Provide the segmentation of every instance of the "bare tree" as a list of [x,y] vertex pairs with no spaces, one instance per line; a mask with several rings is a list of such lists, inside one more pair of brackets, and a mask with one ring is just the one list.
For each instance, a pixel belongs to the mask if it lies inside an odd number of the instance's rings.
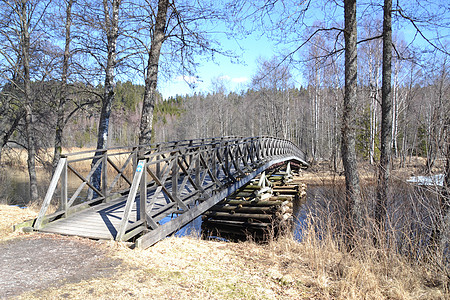
[[[363,211],[356,157],[355,126],[355,107],[357,100],[357,30],[356,7],[356,0],[344,0],[345,29],[344,31],[345,45],[345,90],[342,126],[341,130],[342,136],[342,157],[344,169],[346,188],[347,215],[351,214],[358,229],[362,224]],[[347,230],[351,230],[351,224],[347,224]]]
[[[159,0],[157,12],[150,4],[145,7],[149,11],[149,15],[145,15],[140,23],[146,23],[150,20],[155,22],[140,29],[141,36],[148,36],[139,40],[144,52],[148,57],[145,67],[145,75],[146,89],[143,106],[140,129],[139,143],[150,143],[152,135],[152,126],[153,110],[156,103],[156,90],[158,77],[162,75],[171,75],[176,74],[186,78],[195,77],[195,71],[198,64],[195,59],[196,55],[208,55],[212,57],[216,54],[228,56],[233,56],[228,52],[222,50],[219,43],[210,35],[212,29],[207,25],[219,22],[223,18],[216,1],[203,1],[199,2]],[[145,42],[150,39],[150,46]],[[185,80],[191,84],[195,81]],[[162,56],[161,49],[165,49]]]
[[[441,248],[448,251],[450,244],[450,118],[447,114],[446,127],[446,142],[447,146],[446,153],[446,160],[444,184],[444,189],[443,194],[441,197],[441,207],[443,219],[443,223],[442,234],[440,238]],[[449,279],[447,277],[447,285]],[[447,263],[448,266],[448,260]]]
[[258,109],[252,109],[263,122],[260,126],[263,134],[287,138],[288,133],[285,129],[288,121],[287,116],[289,112],[290,100],[289,89],[293,86],[291,69],[289,65],[279,63],[280,60],[276,56],[268,60],[259,59],[258,69],[252,79],[252,85],[263,104]]
[[71,54],[70,49],[71,37],[72,15],[72,7],[74,0],[67,0],[66,4],[65,27],[65,38],[63,58],[62,72],[61,77],[61,94],[59,98],[59,102],[57,108],[57,118],[55,134],[54,149],[53,163],[52,164],[55,169],[59,161],[61,154],[62,150],[62,146],[63,132],[65,124],[64,115],[68,94],[68,87],[67,87],[69,67],[69,61]]
[[[363,85],[368,91],[368,99],[369,103],[368,110],[369,120],[368,149],[368,160],[373,166],[376,158],[375,153],[378,137],[378,107],[380,99],[379,95],[380,87],[380,77],[382,61],[381,53],[382,45],[381,39],[374,39],[362,44],[361,45],[361,54],[359,61],[361,62],[359,65],[360,74],[359,78],[362,78]],[[364,19],[362,26],[363,31],[362,34],[365,38],[369,38],[380,35],[381,30],[380,21],[377,19]]]
[[148,56],[148,60],[147,71],[145,81],[145,88],[140,127],[139,144],[150,144],[152,136],[153,111],[156,103],[158,71],[161,49],[166,36],[165,32],[166,28],[167,15],[169,4],[169,0],[159,0],[157,14],[155,22],[155,29],[151,40],[151,44]]
[[[3,4],[5,9],[3,14],[9,14],[10,24],[4,24],[7,26],[16,26],[8,32],[14,35],[5,37],[11,47],[10,51],[16,55],[17,59],[9,60],[11,56],[5,57],[9,62],[13,64],[13,68],[17,68],[13,72],[18,76],[16,81],[10,81],[13,87],[19,91],[22,100],[21,105],[24,111],[26,145],[28,156],[27,160],[30,184],[30,201],[35,202],[39,198],[37,186],[36,163],[36,150],[33,106],[34,98],[31,85],[31,33],[33,29],[31,26],[36,26],[40,18],[35,18],[34,13],[41,13],[36,11],[37,3],[25,0],[19,1],[11,1]],[[3,31],[5,34],[9,31]]]
[[[98,125],[97,146],[98,150],[107,148],[108,143],[109,127],[111,109],[115,96],[114,86],[117,62],[117,44],[119,36],[119,17],[121,0],[102,0],[101,5],[101,11],[103,22],[96,23],[92,20],[97,20],[101,17],[96,15],[86,18],[87,24],[93,28],[100,27],[100,36],[106,38],[106,46],[100,41],[96,42],[106,48],[101,49],[94,49],[95,45],[84,45],[87,47],[84,51],[92,55],[94,59],[100,62],[101,69],[104,71],[104,82],[103,93],[101,97],[101,105],[100,117]],[[91,181],[96,188],[99,188],[101,183],[101,173],[102,165],[100,164],[94,172]],[[98,162],[99,157],[95,157],[92,162],[92,167]],[[101,55],[102,51],[106,51],[106,58]],[[104,57],[105,61],[101,61]]]
[[375,218],[379,226],[383,229],[386,216],[388,189],[389,185],[388,182],[390,174],[391,149],[392,147],[392,105],[391,80],[392,66],[391,66],[393,46],[392,45],[392,0],[384,0],[384,6],[383,10],[384,14],[383,21],[383,56],[382,79],[382,102],[381,107],[382,111],[381,122],[381,139],[380,143],[381,147],[381,154],[378,172],[377,193],[377,201],[375,211]]
[[97,145],[97,149],[103,149],[107,147],[108,139],[108,130],[112,104],[114,100],[114,86],[115,70],[117,62],[117,41],[119,33],[119,11],[121,3],[121,0],[112,0],[111,4],[109,0],[103,0],[103,9],[105,24],[104,28],[107,41],[107,58],[105,66],[105,70],[104,91],[102,99],[102,105],[99,123]]

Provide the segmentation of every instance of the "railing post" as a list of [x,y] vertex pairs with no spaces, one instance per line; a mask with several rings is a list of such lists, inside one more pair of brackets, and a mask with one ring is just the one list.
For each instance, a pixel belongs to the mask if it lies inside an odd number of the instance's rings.
[[129,192],[124,210],[124,213],[115,238],[118,242],[122,240],[127,228],[128,223],[131,210],[136,197],[137,191],[141,182],[142,174],[146,172],[145,165],[145,160],[139,160],[134,175],[132,185]]
[[219,159],[218,158],[220,147],[220,143],[217,148],[217,144],[215,144],[213,149],[212,150],[212,156],[213,154],[212,162],[213,168],[212,166],[212,171],[216,178],[219,178],[220,169],[218,166]]
[[[64,166],[67,162],[67,158],[62,156],[56,168],[51,181],[45,197],[40,211],[33,227],[36,229],[40,229],[41,228],[44,216],[45,216],[52,199],[54,193],[56,189],[57,185],[62,173]],[[66,180],[66,184],[67,186],[67,182]]]
[[102,171],[101,169],[102,175],[102,180],[101,178],[102,184],[102,192],[105,198],[104,198],[103,202],[106,202],[107,196],[107,185],[108,187],[107,178],[107,166],[108,160],[107,162],[108,156],[108,150],[105,149],[102,158]]
[[133,166],[133,170],[136,170],[138,159],[137,161],[138,156],[139,146],[136,146],[135,148],[134,146],[132,160]]
[[67,216],[67,212],[68,206],[67,208],[68,198],[68,177],[67,162],[67,158],[64,157],[63,166],[61,177],[61,200],[60,207],[61,205],[61,210],[65,211],[65,216]]
[[[162,156],[158,155],[157,154],[156,159],[158,162],[156,164],[156,176],[159,178],[161,178],[161,163],[159,161],[161,157]],[[159,153],[161,151],[161,147],[159,144],[156,149],[157,152]]]
[[144,162],[143,171],[140,184],[140,202],[139,219],[144,221],[145,224],[146,214],[146,210],[147,190],[147,165],[145,160]]
[[178,154],[175,154],[175,155],[173,159],[175,160],[172,167],[172,193],[176,199],[177,197],[178,199],[178,181],[179,177],[178,166]]
[[201,167],[200,160],[200,153],[197,153],[197,156],[195,160],[195,181],[196,185],[200,187],[201,186],[200,177],[200,165]]
[[225,169],[228,177],[230,174],[229,157],[228,153],[229,151],[229,147],[228,143],[225,143],[223,159],[224,159]]

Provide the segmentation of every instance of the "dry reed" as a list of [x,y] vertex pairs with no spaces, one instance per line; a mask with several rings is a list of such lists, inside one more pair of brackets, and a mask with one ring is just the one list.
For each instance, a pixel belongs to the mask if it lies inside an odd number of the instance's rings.
[[35,218],[37,214],[36,210],[29,208],[21,208],[16,206],[12,206],[0,204],[0,241],[2,241],[16,237],[19,233],[13,233],[13,226],[27,220]]

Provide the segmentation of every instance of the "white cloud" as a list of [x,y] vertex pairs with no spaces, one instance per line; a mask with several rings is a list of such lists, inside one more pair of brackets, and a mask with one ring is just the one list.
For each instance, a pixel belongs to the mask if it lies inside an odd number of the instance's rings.
[[240,83],[247,82],[249,79],[246,77],[236,77],[238,78],[233,78],[230,80],[234,83]]
[[218,80],[225,81],[229,81],[231,80],[230,76],[226,75],[222,75],[224,76],[220,76],[219,75]]

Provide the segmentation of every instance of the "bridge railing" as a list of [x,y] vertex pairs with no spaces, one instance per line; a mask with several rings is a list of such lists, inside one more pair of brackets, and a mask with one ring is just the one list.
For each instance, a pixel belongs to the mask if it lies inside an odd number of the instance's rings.
[[[138,157],[146,154],[189,146],[197,146],[206,143],[231,140],[236,137],[216,137],[216,138],[184,140],[157,143],[150,145],[140,145],[129,147],[119,147],[97,150],[88,150],[79,152],[63,154],[56,168],[45,197],[39,214],[33,227],[38,230],[44,223],[73,213],[100,202],[127,193],[131,186]],[[47,214],[51,205],[57,206],[55,212]],[[60,193],[55,193],[59,186]]]
[[[306,164],[304,153],[290,141],[268,137],[254,137],[250,138],[230,138],[217,141],[213,140],[199,144],[182,146],[157,152],[152,152],[140,157],[124,210],[124,214],[115,240],[126,240],[143,231],[151,229],[153,238],[141,242],[146,243],[159,239],[158,235],[163,236],[174,232],[219,201],[224,198],[223,191],[228,195],[247,182],[264,169],[262,168],[270,161],[294,159]],[[177,220],[163,225],[159,222],[170,215]],[[133,209],[137,215],[130,219]],[[134,203],[139,193],[139,204]],[[132,223],[131,219],[138,221]]]
[[[183,212],[191,202],[207,197],[213,191],[235,181],[251,171],[266,158],[281,155],[291,154],[306,162],[305,155],[290,141],[267,137],[218,137],[214,138],[176,141],[129,147],[122,147],[99,150],[91,150],[63,155],[55,171],[43,202],[42,207],[33,227],[38,230],[47,222],[66,216],[96,204],[109,201],[128,193],[128,200],[137,194],[136,186],[140,186],[141,202],[139,220],[133,227],[141,225],[140,230],[147,226],[151,228],[156,227],[160,217],[168,210]],[[146,189],[153,189],[157,193],[162,193],[171,200],[157,215],[149,215],[152,205],[152,199],[146,199]],[[122,239],[131,229],[124,225],[117,236]],[[58,207],[54,213],[48,214],[51,202]],[[186,188],[193,189],[192,195],[184,195]],[[164,185],[171,182],[179,184],[173,184],[173,188],[167,189]],[[144,164],[141,176],[138,171],[140,165]],[[100,178],[95,184],[93,177]],[[60,193],[56,193],[58,186]],[[122,223],[126,218],[126,211]]]

